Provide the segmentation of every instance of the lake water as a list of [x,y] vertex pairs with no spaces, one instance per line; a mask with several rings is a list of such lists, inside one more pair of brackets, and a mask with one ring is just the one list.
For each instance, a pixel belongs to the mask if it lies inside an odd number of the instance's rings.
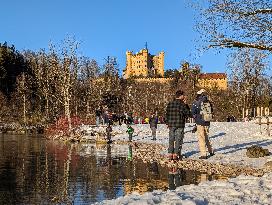
[[132,160],[132,155],[131,148],[127,145],[106,145],[84,144],[66,144],[62,142],[50,141],[41,136],[24,136],[0,134],[0,204],[89,204],[107,199],[113,199],[130,193],[134,191],[141,193],[158,189],[166,190],[187,184],[197,184],[201,181],[219,179],[225,179],[225,177],[213,176],[198,172],[164,168],[155,163],[151,164],[145,164],[138,160]]

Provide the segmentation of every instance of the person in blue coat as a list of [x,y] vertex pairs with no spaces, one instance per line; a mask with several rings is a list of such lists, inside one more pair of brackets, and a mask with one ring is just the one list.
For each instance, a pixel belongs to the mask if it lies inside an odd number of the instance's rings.
[[206,151],[206,146],[208,149],[208,151],[210,155],[211,156],[215,155],[210,141],[208,136],[209,132],[210,122],[212,118],[212,113],[213,111],[212,104],[208,99],[206,92],[203,88],[201,90],[197,92],[197,96],[195,101],[193,102],[192,107],[192,114],[194,119],[197,126],[197,132],[199,143],[199,147],[201,155],[199,158],[202,159],[207,159],[208,157]]

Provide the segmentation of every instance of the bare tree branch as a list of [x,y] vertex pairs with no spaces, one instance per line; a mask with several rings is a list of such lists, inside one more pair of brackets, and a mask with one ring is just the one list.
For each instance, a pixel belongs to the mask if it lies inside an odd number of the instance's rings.
[[249,16],[259,14],[272,14],[272,9],[259,9],[252,12],[240,13],[238,13],[245,16]]
[[208,47],[224,47],[229,48],[233,47],[240,48],[253,48],[261,50],[264,50],[272,52],[272,47],[270,46],[263,45],[259,44],[255,44],[242,42],[236,41],[229,39],[223,39],[222,41],[218,40],[216,44],[213,44]]

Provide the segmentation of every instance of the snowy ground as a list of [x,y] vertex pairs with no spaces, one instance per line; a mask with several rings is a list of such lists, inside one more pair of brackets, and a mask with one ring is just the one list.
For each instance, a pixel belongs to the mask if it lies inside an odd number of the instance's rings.
[[[272,205],[272,182],[271,184],[272,173],[268,173],[261,177],[245,176],[242,175],[235,178],[232,178],[227,181],[209,181],[201,183],[198,186],[194,185],[188,185],[179,187],[174,190],[163,191],[159,190],[140,195],[136,193],[112,200],[108,200],[96,204],[137,204],[141,205],[150,204],[163,204],[167,205],[174,204],[198,205],[215,204],[259,204]],[[262,168],[267,161],[272,161],[272,155],[266,157],[253,159],[246,156],[246,148],[254,145],[258,145],[272,152],[272,136],[267,136],[266,128],[263,124],[262,129],[258,125],[253,122],[212,122],[210,129],[210,139],[215,150],[216,155],[206,160],[212,163],[217,162],[240,165],[248,165],[258,168]],[[166,148],[162,150],[162,154],[167,154],[168,138],[168,130],[166,125],[159,125],[157,132],[157,141],[152,141],[150,137],[151,133],[149,125],[133,125],[135,131],[135,135],[132,141],[163,144]],[[187,157],[198,160],[199,154],[198,142],[196,134],[191,132],[194,124],[186,124],[184,142],[182,150]],[[115,134],[113,140],[119,141],[129,140],[126,131],[126,125],[112,127]],[[83,129],[91,131],[86,125]],[[95,129],[105,130],[105,128],[100,127]]]
[[[254,145],[258,145],[272,152],[272,134],[269,138],[266,131],[266,125],[263,125],[260,131],[260,126],[252,122],[212,122],[210,128],[210,139],[215,151],[216,155],[206,160],[212,163],[213,162],[217,162],[240,165],[247,165],[260,168],[267,162],[272,160],[272,155],[261,158],[248,158],[246,155],[246,148]],[[151,131],[148,124],[144,124],[140,125],[132,125],[135,130],[133,140],[137,142],[157,143],[165,145],[165,149],[161,151],[163,155],[167,153],[168,139],[168,133],[169,129],[163,124],[158,125],[157,134],[157,139],[155,142],[151,140]],[[191,132],[194,124],[186,124],[184,141],[182,151],[188,158],[196,159],[200,156],[198,144],[197,134]],[[128,140],[128,136],[126,132],[126,125],[113,127],[113,133],[116,133],[112,140]],[[104,126],[96,129],[105,130]],[[86,127],[82,128],[86,130],[91,129],[86,126]]]
[[174,190],[163,191],[159,190],[151,192],[148,192],[142,195],[135,193],[113,200],[106,200],[102,202],[96,204],[107,205],[135,204],[140,205],[153,204],[172,205],[176,204],[189,205],[213,205],[226,204],[231,205],[242,204],[249,205],[253,204],[256,205],[260,204],[265,205],[272,205],[272,185],[271,181],[272,175],[271,173],[267,174],[260,178],[251,176],[239,176],[236,178],[229,179],[228,181],[209,181],[201,183],[198,186],[194,185],[187,185],[179,187]]

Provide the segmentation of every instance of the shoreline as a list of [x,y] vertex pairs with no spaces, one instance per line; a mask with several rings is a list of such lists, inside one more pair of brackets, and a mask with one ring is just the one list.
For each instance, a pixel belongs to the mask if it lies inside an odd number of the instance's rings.
[[97,205],[115,205],[128,204],[132,205],[145,204],[145,205],[150,204],[159,204],[164,205],[175,204],[198,205],[238,204],[246,204],[267,205],[271,204],[272,197],[271,193],[272,187],[271,182],[272,172],[261,177],[249,176],[241,175],[235,178],[230,178],[226,181],[217,181],[219,180],[202,182],[197,185],[192,184],[190,185],[185,185],[178,187],[174,190],[170,190],[164,191],[160,190],[156,190],[152,192],[148,192],[141,194],[134,192],[125,196],[110,200],[103,200],[105,201],[94,203]]
[[[168,142],[168,129],[162,124],[158,126],[156,142],[151,140],[149,125],[131,125],[135,128],[135,133],[133,137],[133,142],[129,142],[126,130],[126,125],[118,126],[113,126],[112,139],[114,144],[126,144],[132,146],[132,157],[135,159],[142,159],[145,163],[157,161],[161,166],[180,168],[186,170],[194,170],[209,174],[223,175],[229,177],[227,181],[212,181],[202,182],[198,185],[185,185],[172,190],[163,191],[158,190],[141,194],[135,192],[116,199],[106,200],[95,204],[156,204],[172,204],[181,203],[193,205],[204,204],[248,204],[253,201],[256,204],[268,204],[272,199],[271,190],[272,164],[268,167],[263,166],[268,162],[272,163],[272,156],[257,158],[250,158],[246,156],[246,148],[256,145],[269,149],[270,153],[272,149],[272,138],[260,134],[258,125],[252,122],[234,123],[216,122],[211,124],[210,137],[211,141],[215,149],[215,155],[205,160],[198,159],[199,155],[197,136],[190,131],[192,126],[187,124],[185,130],[185,136],[182,149],[183,154],[188,157],[175,163],[166,158]],[[106,142],[104,137],[105,127],[100,127],[83,125],[75,132],[80,134],[80,142],[88,144],[93,140],[98,144],[103,144]],[[56,139],[50,138],[53,140],[65,142],[68,138],[61,139],[56,137]]]
[[[227,176],[232,177],[236,177],[243,174],[246,175],[258,176],[262,176],[266,173],[272,172],[272,168],[256,168],[248,166],[238,166],[234,164],[228,163],[227,164],[223,163],[215,163],[207,161],[187,158],[175,162],[169,160],[165,158],[165,156],[160,155],[159,150],[163,147],[159,145],[143,143],[132,143],[123,141],[120,144],[125,144],[132,145],[133,149],[133,157],[141,160],[145,163],[157,162],[164,167],[169,167],[181,168],[181,169],[197,171],[204,172],[208,174],[215,174]],[[118,144],[120,143],[118,142],[114,144]],[[148,157],[152,155],[154,157]]]

